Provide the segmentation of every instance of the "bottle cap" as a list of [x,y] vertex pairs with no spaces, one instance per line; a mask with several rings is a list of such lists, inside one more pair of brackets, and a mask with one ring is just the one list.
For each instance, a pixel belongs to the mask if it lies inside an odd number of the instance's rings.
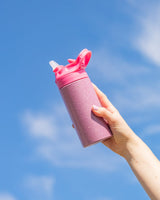
[[92,52],[86,49],[83,49],[78,56],[77,59],[68,59],[69,64],[65,66],[61,65],[59,65],[54,61],[50,61],[49,63],[53,69],[54,74],[55,72],[56,81],[55,81],[59,88],[61,88],[68,84],[69,84],[75,81],[83,78],[87,78],[88,76],[86,72],[85,73],[85,69],[87,66],[91,57]]

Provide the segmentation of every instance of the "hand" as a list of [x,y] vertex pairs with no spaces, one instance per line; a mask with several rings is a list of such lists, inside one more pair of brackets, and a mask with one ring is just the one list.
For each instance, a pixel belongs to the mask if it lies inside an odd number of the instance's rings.
[[95,105],[93,105],[92,110],[95,115],[99,117],[103,117],[106,122],[109,126],[113,134],[113,137],[102,142],[105,146],[109,147],[111,150],[124,157],[126,157],[128,153],[128,149],[131,142],[132,143],[137,140],[133,140],[137,137],[135,134],[130,128],[122,117],[118,111],[111,103],[102,91],[101,91],[93,84],[94,89],[102,106],[103,107],[98,107]]

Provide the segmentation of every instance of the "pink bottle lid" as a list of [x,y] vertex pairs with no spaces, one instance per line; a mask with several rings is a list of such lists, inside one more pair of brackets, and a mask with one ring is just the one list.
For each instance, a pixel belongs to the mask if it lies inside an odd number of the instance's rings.
[[76,60],[74,59],[68,59],[69,64],[65,66],[61,65],[58,65],[53,71],[55,74],[56,79],[55,81],[57,85],[59,88],[60,89],[66,85],[70,84],[71,83],[80,79],[87,78],[88,78],[88,76],[86,72],[85,73],[85,69],[87,66],[91,57],[92,52],[86,49],[83,49],[78,56]]

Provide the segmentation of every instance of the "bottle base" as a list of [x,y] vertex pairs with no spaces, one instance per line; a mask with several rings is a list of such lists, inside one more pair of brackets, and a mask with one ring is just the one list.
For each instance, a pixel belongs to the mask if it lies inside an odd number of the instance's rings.
[[84,145],[82,144],[84,148],[86,148],[90,146],[94,145],[98,143],[111,138],[112,136],[113,135],[109,136],[103,138],[99,140],[94,142],[87,145]]

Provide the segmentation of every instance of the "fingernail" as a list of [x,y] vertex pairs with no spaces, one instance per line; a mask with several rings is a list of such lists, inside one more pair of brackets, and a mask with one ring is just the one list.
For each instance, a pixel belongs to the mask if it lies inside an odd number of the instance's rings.
[[99,107],[95,105],[93,105],[92,107],[96,112],[99,108]]

